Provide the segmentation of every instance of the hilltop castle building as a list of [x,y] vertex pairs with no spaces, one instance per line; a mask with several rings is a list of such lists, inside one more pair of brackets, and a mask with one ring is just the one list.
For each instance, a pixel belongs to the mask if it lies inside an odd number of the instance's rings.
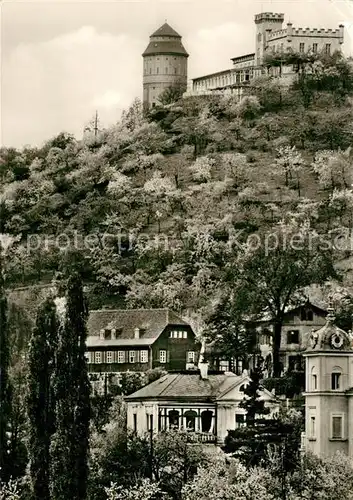
[[[244,87],[253,79],[267,73],[264,64],[266,54],[283,51],[284,53],[290,51],[302,53],[324,53],[329,54],[341,49],[344,39],[344,26],[340,25],[337,29],[313,28],[298,28],[293,26],[291,22],[287,22],[286,27],[283,29],[284,14],[280,13],[265,12],[255,15],[255,52],[237,57],[232,58],[233,64],[232,68],[192,79],[192,90],[184,95],[198,95],[228,92],[241,96]],[[293,76],[293,67],[283,67],[281,73],[282,77]],[[274,68],[275,75],[279,68]]]
[[171,27],[166,22],[156,31],[150,37],[150,41],[146,49],[143,54],[143,103],[145,108],[154,107],[158,102],[159,97],[166,88],[173,87],[180,87],[183,92],[187,87],[187,67],[188,55],[182,43],[181,36]]

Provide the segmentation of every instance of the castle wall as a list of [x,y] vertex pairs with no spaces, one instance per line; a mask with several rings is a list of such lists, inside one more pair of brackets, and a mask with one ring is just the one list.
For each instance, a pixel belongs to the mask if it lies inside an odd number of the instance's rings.
[[[324,52],[329,51],[331,54],[336,51],[341,49],[343,42],[344,33],[343,32],[343,26],[337,29],[329,29],[293,28],[289,23],[285,29],[267,33],[267,46],[266,51],[269,52],[281,51],[282,50],[286,51],[290,49],[294,52]],[[325,49],[327,45],[329,45],[329,49]]]

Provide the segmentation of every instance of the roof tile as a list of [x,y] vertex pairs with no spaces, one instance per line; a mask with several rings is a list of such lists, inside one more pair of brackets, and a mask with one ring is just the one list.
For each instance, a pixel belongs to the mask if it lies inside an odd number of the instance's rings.
[[176,37],[181,38],[181,37],[168,23],[164,23],[161,27],[156,30],[151,36],[152,37],[166,36],[171,37]]
[[207,379],[202,379],[199,374],[168,374],[163,377],[142,388],[126,398],[129,400],[138,399],[165,399],[185,397],[186,399],[191,398],[214,399],[225,387],[223,384],[227,382],[231,383],[235,383],[240,377],[233,374],[209,374]]
[[[110,345],[148,345],[153,343],[163,331],[167,325],[189,325],[171,310],[167,309],[136,309],[116,310],[104,309],[102,310],[94,310],[90,312],[87,324],[88,337],[87,342],[87,346]],[[100,330],[105,328],[116,329],[117,333],[117,339],[107,340],[99,339]],[[139,339],[135,339],[135,330],[138,327],[141,331]]]

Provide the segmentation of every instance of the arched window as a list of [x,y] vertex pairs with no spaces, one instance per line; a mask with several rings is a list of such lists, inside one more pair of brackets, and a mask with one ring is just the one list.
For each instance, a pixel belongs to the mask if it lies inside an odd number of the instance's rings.
[[316,369],[314,365],[311,370],[311,390],[316,390],[317,388],[317,378]]
[[213,412],[209,410],[206,410],[201,413],[201,428],[202,432],[209,432],[211,428],[213,413]]
[[184,413],[186,429],[188,431],[194,432],[196,428],[196,419],[197,415],[196,411],[190,410],[189,410]]
[[172,429],[178,429],[179,427],[179,411],[175,410],[171,410],[168,414],[169,420],[169,428]]
[[341,389],[342,381],[342,368],[337,366],[333,368],[331,374],[331,389],[333,390],[337,390]]

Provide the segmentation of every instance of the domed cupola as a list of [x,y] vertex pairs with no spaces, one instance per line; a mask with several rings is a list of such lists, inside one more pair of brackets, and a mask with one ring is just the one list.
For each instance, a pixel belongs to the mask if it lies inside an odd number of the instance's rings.
[[346,332],[334,324],[335,320],[334,310],[331,305],[328,309],[328,314],[326,319],[326,323],[320,330],[312,331],[308,342],[307,351],[340,351],[353,350],[352,339],[349,333]]

